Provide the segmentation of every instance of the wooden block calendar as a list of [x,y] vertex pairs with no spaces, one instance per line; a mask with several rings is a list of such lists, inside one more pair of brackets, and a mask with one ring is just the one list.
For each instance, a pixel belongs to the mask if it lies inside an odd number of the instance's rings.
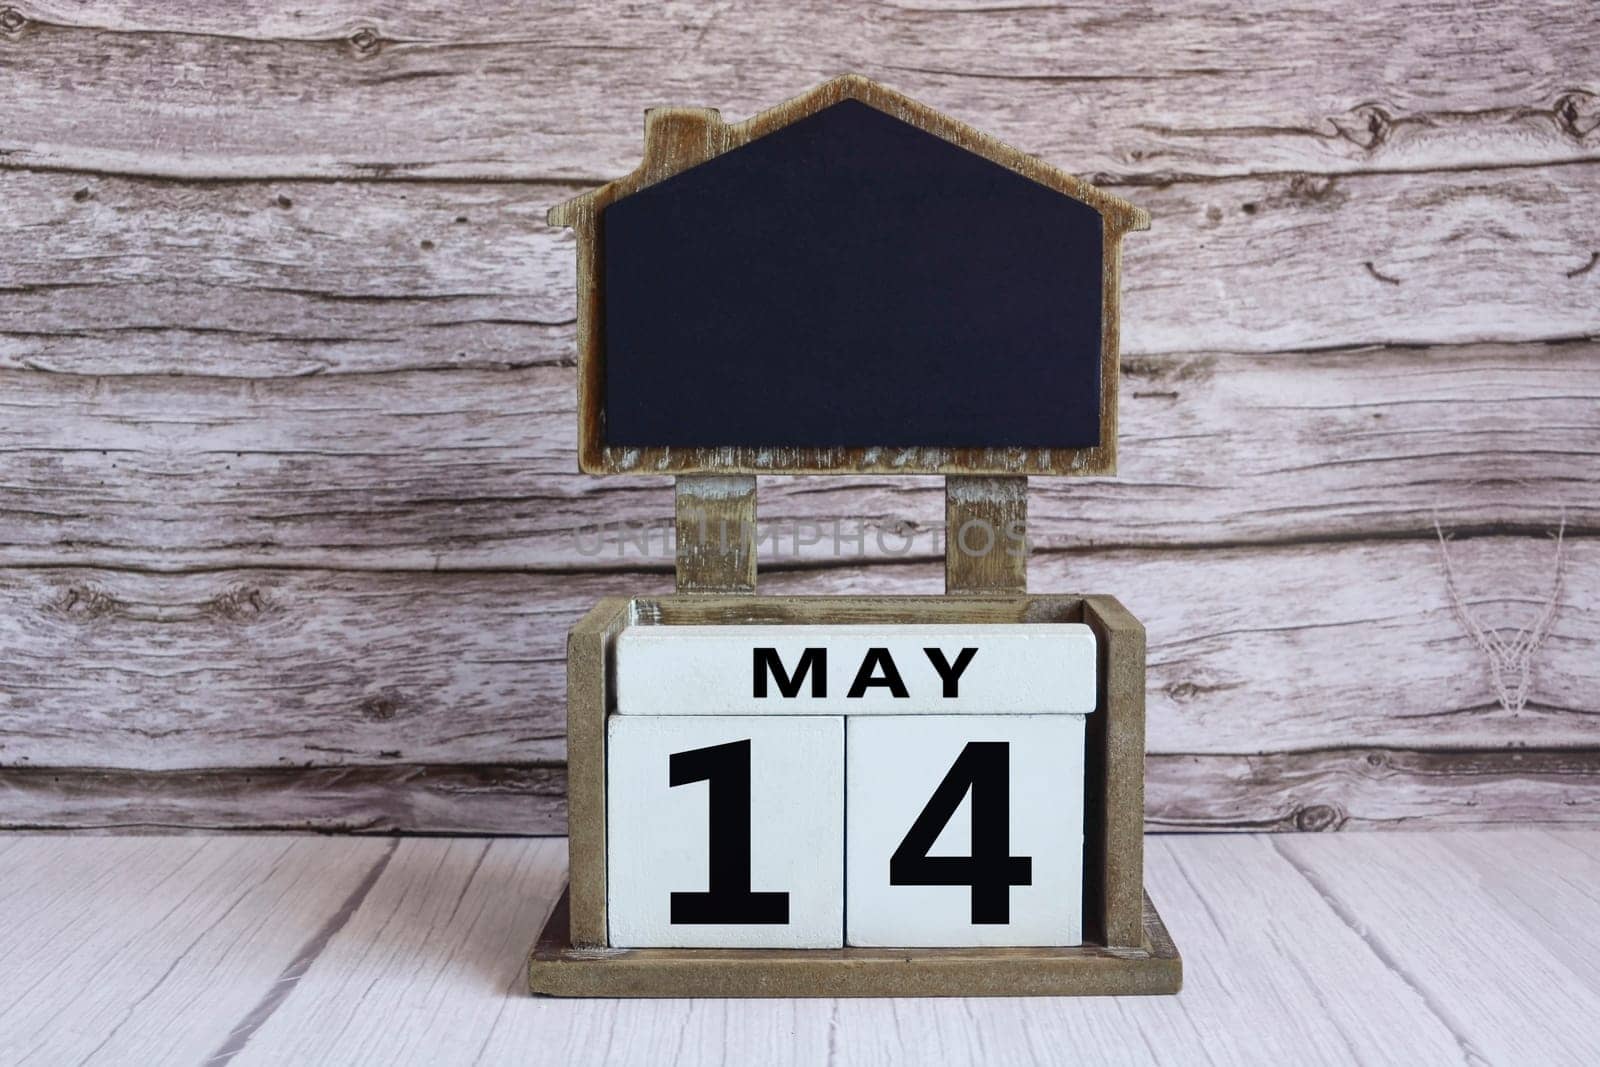
[[[1144,628],[1112,597],[1026,594],[1027,476],[1114,473],[1120,237],[1148,223],[1141,210],[869,80],[847,75],[737,125],[706,109],[662,108],[647,112],[645,161],[631,174],[551,210],[578,234],[579,466],[588,473],[676,475],[677,593],[603,600],[570,632],[568,650],[569,886],[531,957],[533,991],[568,996],[1042,995],[1176,992],[1182,962],[1142,889]],[[945,596],[756,596],[756,475],[829,472],[946,475]]]

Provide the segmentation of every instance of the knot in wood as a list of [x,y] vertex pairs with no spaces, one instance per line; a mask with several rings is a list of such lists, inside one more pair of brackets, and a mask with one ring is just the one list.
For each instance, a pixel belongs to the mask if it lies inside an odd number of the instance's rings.
[[1297,173],[1290,177],[1287,190],[1287,196],[1290,200],[1316,204],[1338,205],[1346,198],[1338,189],[1336,177],[1320,178],[1311,174]]
[[373,27],[362,27],[353,33],[348,40],[350,44],[359,55],[372,55],[379,51],[383,40]]
[[27,22],[27,18],[19,10],[11,6],[0,8],[0,32],[8,34],[15,34],[21,31]]
[[1558,127],[1563,134],[1576,140],[1581,140],[1600,126],[1600,105],[1595,94],[1584,90],[1572,90],[1559,97],[1554,104],[1553,113]]
[[1325,804],[1312,804],[1299,809],[1294,816],[1296,830],[1307,832],[1318,832],[1338,830],[1345,818],[1342,813],[1336,806]]
[[57,606],[62,613],[83,618],[95,618],[114,614],[122,607],[121,602],[111,595],[100,590],[85,586],[71,586],[62,594]]
[[202,605],[201,610],[204,615],[227,620],[236,620],[253,617],[261,614],[265,608],[265,602],[260,590],[246,585],[230,589],[211,598]]
[[397,696],[387,691],[369,696],[360,703],[359,710],[363,717],[373,721],[389,721],[398,716],[401,704]]
[[1375,104],[1363,104],[1351,110],[1345,118],[1334,120],[1334,124],[1340,135],[1370,154],[1387,142],[1393,130],[1394,120],[1386,110]]

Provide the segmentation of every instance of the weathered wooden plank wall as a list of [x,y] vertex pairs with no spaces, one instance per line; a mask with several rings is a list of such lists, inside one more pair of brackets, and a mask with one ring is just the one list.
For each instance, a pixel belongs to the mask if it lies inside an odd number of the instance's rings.
[[[873,76],[1137,201],[1155,218],[1126,244],[1122,477],[1033,482],[1034,589],[1115,592],[1151,631],[1149,815],[1153,827],[1329,828],[1448,823],[1600,822],[1600,213],[1600,15],[1590,3],[1386,3],[1313,12],[1264,3],[839,5],[810,0],[722,5],[369,2],[188,4],[0,2],[0,825],[552,831],[562,827],[562,634],[597,596],[667,589],[670,563],[573,536],[579,526],[671,521],[666,479],[595,481],[574,474],[573,244],[541,221],[547,206],[635,164],[645,106],[707,103],[739,118],[846,69]],[[940,487],[928,478],[763,480],[763,520],[832,522],[866,531],[861,554],[836,555],[827,536],[766,567],[763,587],[786,591],[937,591]],[[1451,614],[1434,541],[1433,516],[1453,530],[1461,591],[1491,626],[1531,623],[1554,580],[1551,529],[1567,517],[1562,602],[1522,711],[1497,705],[1482,660]]]

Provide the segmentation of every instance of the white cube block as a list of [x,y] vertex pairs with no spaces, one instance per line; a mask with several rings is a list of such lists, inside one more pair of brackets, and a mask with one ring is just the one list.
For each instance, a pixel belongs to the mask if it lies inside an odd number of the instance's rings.
[[847,720],[847,944],[878,947],[1065,946],[1082,943],[1084,717],[1076,715],[1008,716],[857,717]]
[[841,947],[843,940],[844,724],[840,717],[611,717],[607,724],[607,850],[609,938],[612,947]]
[[680,715],[743,714],[1088,713],[1096,706],[1096,638],[1088,625],[1066,624],[744,625],[644,625],[625,628],[615,644],[616,712],[624,714]]

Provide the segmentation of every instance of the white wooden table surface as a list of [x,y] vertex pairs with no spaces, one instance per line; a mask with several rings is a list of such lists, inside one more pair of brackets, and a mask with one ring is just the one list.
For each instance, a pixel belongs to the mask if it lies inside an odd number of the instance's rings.
[[562,839],[348,839],[295,836],[133,837],[10,835],[0,838],[0,1063],[116,1063],[927,1063],[1594,1063],[1600,1048],[1600,831],[1150,837],[1147,884],[1186,958],[1186,990],[1174,999],[560,1002],[526,995],[524,957],[563,883],[565,850]]

